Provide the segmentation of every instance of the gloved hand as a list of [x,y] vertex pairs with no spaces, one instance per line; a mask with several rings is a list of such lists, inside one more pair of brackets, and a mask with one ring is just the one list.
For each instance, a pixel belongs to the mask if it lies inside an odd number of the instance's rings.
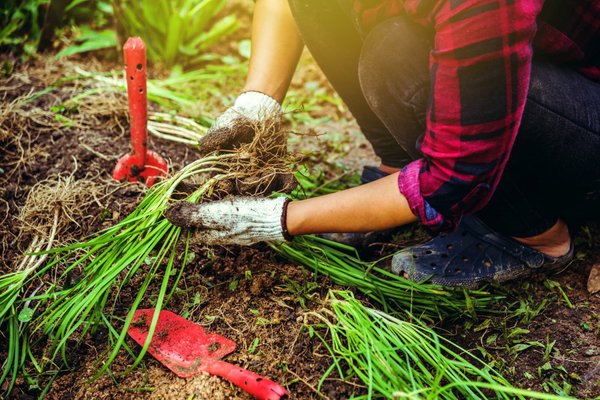
[[287,232],[286,221],[287,206],[289,199],[282,197],[278,198],[236,197],[235,198],[222,200],[201,204],[196,204],[188,202],[178,202],[169,207],[165,213],[166,218],[175,225],[187,228],[196,228],[194,238],[200,242],[211,245],[223,245],[230,244],[249,245],[263,241],[277,241],[290,240],[291,238]]
[[255,129],[262,123],[272,123],[279,124],[282,111],[281,107],[277,101],[268,95],[255,91],[247,91],[238,96],[233,106],[228,109],[216,119],[213,125],[199,142],[200,150],[205,153],[220,149],[231,149],[239,144],[251,142],[254,137]]

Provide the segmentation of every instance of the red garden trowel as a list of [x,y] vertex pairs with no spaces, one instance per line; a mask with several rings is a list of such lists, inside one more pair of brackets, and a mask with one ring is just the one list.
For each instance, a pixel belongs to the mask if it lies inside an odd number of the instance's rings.
[[166,176],[168,171],[167,163],[161,156],[147,148],[147,104],[146,81],[146,46],[140,37],[134,37],[128,39],[123,49],[126,69],[127,89],[129,103],[132,151],[120,158],[113,172],[113,179],[120,181],[136,181],[145,182],[148,187],[152,186],[158,177]]
[[[160,312],[155,330],[148,348],[149,353],[180,377],[187,378],[202,372],[222,377],[261,400],[276,400],[285,399],[289,396],[283,387],[272,381],[235,365],[219,360],[223,357],[234,351],[236,347],[234,342],[216,334],[205,334],[203,327],[187,320],[171,312],[164,310]],[[151,309],[144,309],[135,311],[133,320],[128,331],[129,335],[139,344],[143,346],[148,336],[148,332],[155,310]]]

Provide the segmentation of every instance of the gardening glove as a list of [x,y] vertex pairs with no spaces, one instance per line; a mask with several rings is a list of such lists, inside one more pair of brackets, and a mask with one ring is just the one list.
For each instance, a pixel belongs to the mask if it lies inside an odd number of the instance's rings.
[[221,149],[231,149],[239,144],[251,142],[254,137],[256,128],[263,124],[279,124],[281,118],[282,108],[276,100],[269,96],[260,92],[254,91],[247,91],[238,96],[233,106],[228,109],[216,119],[214,123],[207,133],[199,142],[200,150],[205,154]]
[[281,197],[277,198],[235,197],[234,198],[199,204],[187,202],[178,202],[169,207],[165,213],[166,218],[175,225],[182,227],[195,229],[194,240],[210,245],[224,245],[228,244],[249,245],[264,241],[282,241],[291,239],[286,227],[286,216],[289,199]]

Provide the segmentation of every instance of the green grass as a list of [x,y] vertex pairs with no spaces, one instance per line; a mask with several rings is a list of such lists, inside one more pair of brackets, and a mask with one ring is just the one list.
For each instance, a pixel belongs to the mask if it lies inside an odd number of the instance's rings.
[[[147,83],[148,100],[161,106],[165,111],[177,110],[184,110],[186,114],[199,119],[208,126],[213,121],[206,116],[201,108],[202,101],[209,96],[219,96],[218,82],[222,82],[226,77],[239,71],[238,67],[229,65],[215,65],[206,65],[203,69],[185,72],[175,68],[168,77],[160,79],[149,79]],[[75,104],[86,97],[100,95],[107,92],[126,92],[126,82],[121,76],[122,72],[92,73],[81,69],[77,69],[79,76],[71,77],[70,81],[87,80],[87,89],[67,101],[68,104]],[[59,87],[64,82],[59,82],[55,88]]]

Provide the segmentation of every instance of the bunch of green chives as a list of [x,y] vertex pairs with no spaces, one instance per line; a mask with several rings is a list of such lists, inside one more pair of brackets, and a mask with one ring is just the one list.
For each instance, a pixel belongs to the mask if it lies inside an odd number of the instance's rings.
[[[188,201],[197,202],[209,191],[218,180],[230,178],[222,162],[235,156],[232,153],[202,158],[192,163],[170,178],[156,184],[151,188],[138,207],[122,221],[88,241],[49,251],[54,260],[38,271],[31,279],[40,278],[61,264],[66,265],[56,284],[43,294],[32,296],[25,300],[44,306],[43,311],[32,320],[33,331],[42,333],[53,338],[54,348],[53,360],[59,353],[67,363],[67,341],[75,337],[81,340],[87,332],[104,325],[110,334],[111,345],[110,354],[97,373],[99,375],[106,371],[124,345],[125,337],[135,311],[146,298],[148,289],[155,280],[160,280],[160,288],[154,307],[160,309],[170,296],[182,275],[186,264],[189,238],[183,235],[180,228],[172,225],[162,215],[178,185],[187,178],[199,174],[209,173],[216,174],[187,197]],[[125,305],[119,304],[123,291],[135,276],[143,278],[133,300]],[[124,320],[112,314],[117,306],[125,307],[128,311]],[[134,368],[141,360],[146,350],[146,346],[130,368]],[[79,274],[77,282],[69,286],[68,281],[73,274]],[[184,249],[182,254],[178,252],[182,241]],[[114,327],[119,325],[123,326],[119,332]]]
[[5,337],[6,349],[6,358],[2,364],[2,374],[0,374],[0,387],[10,374],[10,378],[6,392],[10,392],[15,383],[19,369],[23,364],[28,353],[28,332],[30,319],[34,312],[29,306],[29,302],[19,301],[24,290],[25,283],[31,279],[38,267],[42,265],[46,259],[47,254],[38,254],[44,247],[50,251],[56,235],[60,211],[58,207],[54,211],[53,224],[50,229],[49,236],[45,239],[37,235],[31,240],[26,254],[21,262],[14,271],[0,276],[0,326],[7,327],[7,333],[0,332]]
[[563,397],[514,388],[508,381],[472,354],[440,336],[432,329],[417,321],[410,322],[398,319],[382,311],[366,307],[347,291],[329,291],[329,307],[318,313],[312,313],[329,331],[331,346],[321,338],[328,347],[334,363],[321,380],[321,384],[335,367],[342,377],[346,376],[338,360],[345,360],[352,374],[356,375],[366,386],[367,394],[358,398],[421,399],[482,399],[495,398],[499,399],[530,398],[553,400],[564,399]]
[[368,262],[362,261],[354,248],[311,235],[294,238],[293,242],[272,243],[271,247],[289,260],[297,262],[320,274],[330,277],[334,283],[344,286],[354,287],[358,289],[385,309],[402,310],[412,315],[418,315],[427,320],[442,319],[448,317],[457,318],[464,315],[474,316],[478,310],[485,309],[493,302],[502,298],[484,291],[445,288],[438,285],[412,282],[381,267],[377,266],[378,262]]
[[20,354],[21,347],[20,332],[16,308],[13,303],[11,307],[6,307],[4,315],[0,321],[0,326],[4,326],[7,330],[6,332],[1,332],[4,339],[4,343],[6,343],[6,358],[2,362],[2,373],[0,376],[0,386],[4,383],[9,376],[10,376],[7,386],[7,392],[12,389],[15,383],[20,365],[21,353]]

